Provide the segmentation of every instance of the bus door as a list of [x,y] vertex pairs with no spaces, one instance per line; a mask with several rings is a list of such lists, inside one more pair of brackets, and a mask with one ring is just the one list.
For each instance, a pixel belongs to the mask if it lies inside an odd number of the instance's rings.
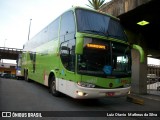
[[[60,81],[59,81],[60,83],[59,84],[60,86],[63,85],[63,89],[64,90],[63,92],[67,91],[67,88],[69,91],[70,87],[70,86],[75,79],[75,39],[72,39],[61,43],[60,50],[60,57],[61,61],[60,63],[60,67],[58,68],[60,68],[59,72],[60,70],[59,76],[60,74]],[[62,84],[66,84],[64,85]]]
[[32,65],[31,69],[32,73],[35,73],[36,67],[36,53],[35,52],[31,52],[30,55],[30,59],[32,63]]
[[59,76],[59,82],[61,83],[58,83],[60,88],[63,84],[63,90],[61,91],[65,93],[67,91],[68,93],[70,88],[70,84],[72,84],[75,79],[75,20],[73,11],[69,11],[65,13],[61,16],[60,34],[60,59]]

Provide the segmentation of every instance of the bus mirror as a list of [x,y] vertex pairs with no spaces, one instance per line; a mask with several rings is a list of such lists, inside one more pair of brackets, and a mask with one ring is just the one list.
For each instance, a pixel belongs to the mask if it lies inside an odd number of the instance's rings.
[[78,54],[83,54],[83,38],[77,38],[76,44],[76,48],[75,53]]
[[143,63],[144,61],[144,51],[141,46],[133,44],[132,48],[138,50],[140,54],[140,62]]

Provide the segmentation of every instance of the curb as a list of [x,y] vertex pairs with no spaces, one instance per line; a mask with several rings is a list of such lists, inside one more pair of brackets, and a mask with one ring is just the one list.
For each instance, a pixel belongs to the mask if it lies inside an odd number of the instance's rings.
[[127,101],[130,102],[137,104],[143,105],[144,104],[144,100],[140,98],[139,98],[136,96],[130,94],[130,95],[127,96]]

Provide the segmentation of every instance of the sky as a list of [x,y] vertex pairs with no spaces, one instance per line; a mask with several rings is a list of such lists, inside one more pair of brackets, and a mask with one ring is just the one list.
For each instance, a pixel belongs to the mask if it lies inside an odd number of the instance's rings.
[[147,63],[153,65],[153,64],[156,65],[160,65],[160,60],[158,59],[156,59],[148,57],[147,59]]
[[[86,4],[88,4],[88,0],[0,0],[0,47],[3,47],[18,48],[22,49],[24,44],[26,43],[28,39],[28,35],[30,19],[32,19],[31,23],[30,34],[30,38],[31,38],[38,33],[42,29],[50,23],[57,17],[64,12],[73,6],[78,6],[87,7]],[[107,1],[105,2],[109,1],[111,0],[105,0]]]

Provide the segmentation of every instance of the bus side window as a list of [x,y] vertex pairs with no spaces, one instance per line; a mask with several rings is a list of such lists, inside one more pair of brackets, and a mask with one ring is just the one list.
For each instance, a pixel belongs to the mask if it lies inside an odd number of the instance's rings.
[[75,70],[75,40],[69,40],[71,41],[64,42],[61,44],[60,53],[61,60],[63,65],[67,70],[72,71],[74,72]]
[[74,15],[72,11],[69,11],[62,15],[61,21],[60,36],[60,42],[61,46],[60,51],[61,60],[63,65],[67,70],[72,71],[74,72],[75,70],[75,24]]
[[60,43],[65,42],[63,41],[67,41],[73,39],[74,39],[75,33],[75,24],[74,15],[72,11],[70,11],[62,15],[61,21],[60,36]]
[[70,49],[68,47],[68,42],[65,42],[61,44],[60,53],[61,60],[64,67],[67,68],[68,68],[69,64],[69,57]]
[[55,41],[58,36],[59,22],[59,18],[58,18],[50,24],[49,27],[48,37],[49,41],[52,40],[54,40],[55,38]]

